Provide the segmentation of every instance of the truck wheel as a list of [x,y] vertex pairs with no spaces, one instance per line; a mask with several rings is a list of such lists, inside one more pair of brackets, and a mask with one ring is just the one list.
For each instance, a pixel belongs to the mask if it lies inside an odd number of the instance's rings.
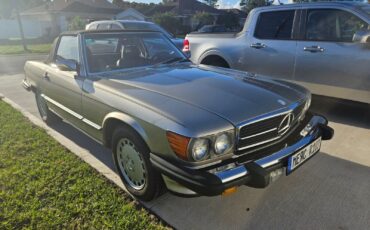
[[155,198],[159,194],[162,189],[162,180],[160,175],[152,166],[149,158],[150,150],[138,134],[129,128],[124,126],[116,128],[113,134],[112,145],[113,158],[119,175],[126,188],[129,192],[140,200],[149,201]]
[[36,100],[36,101],[39,113],[43,121],[49,125],[60,121],[61,119],[56,115],[52,112],[49,109],[45,100],[41,95],[41,91],[37,89],[36,90],[35,94]]

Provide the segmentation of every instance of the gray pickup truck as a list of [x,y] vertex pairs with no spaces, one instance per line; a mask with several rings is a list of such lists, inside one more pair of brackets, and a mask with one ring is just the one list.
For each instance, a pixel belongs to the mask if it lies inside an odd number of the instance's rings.
[[186,36],[183,51],[191,51],[193,63],[204,64],[237,69],[262,74],[295,82],[307,87],[312,93],[316,94],[362,102],[370,103],[370,32],[369,28],[370,18],[370,5],[362,3],[334,2],[326,3],[306,3],[263,7],[255,9],[249,14],[243,30],[238,33],[193,33]]

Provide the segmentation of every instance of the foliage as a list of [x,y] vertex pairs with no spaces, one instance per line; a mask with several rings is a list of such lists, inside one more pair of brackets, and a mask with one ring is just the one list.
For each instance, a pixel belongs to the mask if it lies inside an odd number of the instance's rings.
[[240,3],[241,9],[246,12],[248,13],[252,10],[257,7],[266,6],[268,3],[268,1],[264,0],[241,0]]
[[203,26],[206,25],[214,24],[215,20],[215,18],[210,14],[206,12],[197,12],[197,13],[193,15],[192,20],[197,23],[197,24],[196,28],[198,29]]
[[20,114],[4,102],[0,101],[0,205],[0,229],[160,229],[164,228],[156,218],[141,207],[119,188],[114,185],[48,135],[45,131],[33,125]]
[[220,15],[217,19],[216,24],[221,25],[223,25],[228,28],[231,29],[239,28],[240,26],[239,21],[239,17],[236,15],[232,13],[226,13],[228,14]]
[[140,12],[144,13],[153,8],[156,4],[152,3],[149,4],[145,3],[135,2],[131,2],[124,0],[113,0],[113,2],[112,3],[119,7],[123,9],[132,8],[139,11]]
[[69,23],[68,28],[68,29],[72,31],[75,30],[83,30],[85,27],[87,23],[85,20],[81,19],[81,17],[77,16],[76,16],[72,18]]
[[157,14],[156,13],[153,17],[153,21],[157,24],[158,24],[164,28],[168,31],[174,34],[177,34],[179,31],[180,26],[181,28],[181,22],[178,17],[177,18],[175,14],[168,12],[167,13]]

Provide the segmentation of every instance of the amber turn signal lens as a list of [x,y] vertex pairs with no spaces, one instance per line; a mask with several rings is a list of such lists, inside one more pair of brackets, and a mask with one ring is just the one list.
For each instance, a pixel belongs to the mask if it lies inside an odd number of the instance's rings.
[[229,188],[225,190],[224,191],[222,194],[223,195],[229,195],[236,192],[237,191],[237,187],[233,187]]
[[171,132],[167,132],[167,138],[173,151],[175,152],[177,156],[184,160],[188,160],[187,149],[190,139],[191,138],[187,137]]

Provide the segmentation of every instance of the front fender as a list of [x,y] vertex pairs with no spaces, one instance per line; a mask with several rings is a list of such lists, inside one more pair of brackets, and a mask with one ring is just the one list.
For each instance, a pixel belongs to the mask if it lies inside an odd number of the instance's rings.
[[149,144],[149,138],[143,127],[141,126],[139,122],[138,122],[132,117],[124,113],[120,112],[112,112],[108,114],[107,114],[103,120],[103,125],[102,123],[103,131],[103,141],[106,146],[107,144],[106,142],[107,138],[105,135],[110,132],[106,132],[106,129],[109,121],[113,120],[111,119],[119,121],[127,125],[137,132],[143,139],[145,142]]

